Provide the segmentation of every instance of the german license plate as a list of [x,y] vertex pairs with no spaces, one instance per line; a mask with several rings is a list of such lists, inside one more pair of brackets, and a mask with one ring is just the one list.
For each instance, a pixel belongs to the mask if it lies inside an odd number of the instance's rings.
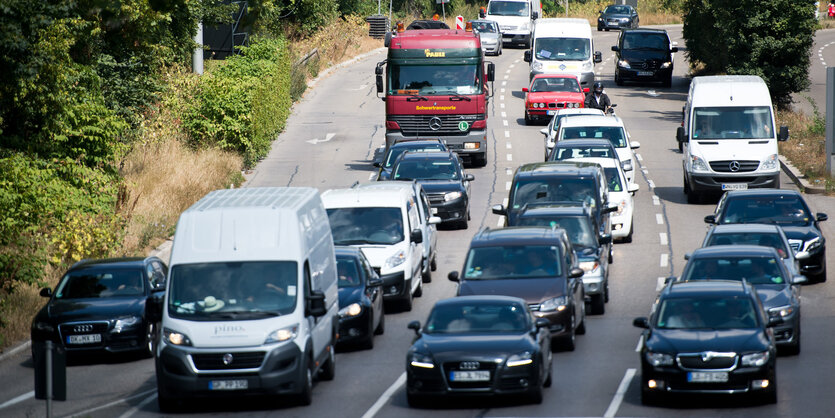
[[490,371],[450,371],[450,380],[457,382],[466,382],[489,381],[490,379]]
[[73,335],[67,336],[67,344],[93,344],[101,342],[101,334],[88,334],[84,335]]
[[653,72],[647,71],[638,71],[637,74],[639,76],[652,76],[654,75]]
[[554,110],[547,110],[546,113],[547,115],[552,116],[557,112]]
[[688,382],[695,383],[723,383],[728,381],[728,372],[689,372],[687,376]]
[[748,188],[748,184],[746,183],[732,183],[728,184],[722,184],[721,186],[722,190],[747,190]]
[[237,380],[213,380],[209,382],[209,390],[243,390],[248,389],[248,381],[244,379],[239,379]]

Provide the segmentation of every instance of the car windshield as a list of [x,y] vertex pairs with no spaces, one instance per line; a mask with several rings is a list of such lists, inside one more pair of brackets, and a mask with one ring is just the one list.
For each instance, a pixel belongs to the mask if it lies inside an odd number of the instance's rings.
[[473,29],[481,33],[496,33],[497,29],[495,23],[491,22],[477,21],[472,21]]
[[624,6],[614,5],[613,5],[606,7],[604,11],[604,14],[630,14],[630,11],[628,7]]
[[667,298],[661,302],[658,310],[656,327],[664,329],[746,329],[758,327],[759,322],[754,305],[748,297],[706,297],[704,298]]
[[69,272],[63,277],[55,292],[55,299],[68,299],[101,298],[129,296],[135,296],[144,294],[144,286],[143,273],[141,269],[85,269]]
[[355,208],[337,208],[327,209],[334,245],[361,245],[365,244],[390,245],[404,241],[404,230],[401,209],[396,207],[357,207]]
[[556,161],[571,159],[592,157],[609,158],[617,159],[617,156],[613,149],[609,147],[597,146],[573,146],[569,144],[566,144],[566,140],[558,143],[553,158]]
[[544,180],[536,179],[528,179],[517,181],[511,193],[511,208],[515,210],[521,209],[528,204],[550,203],[564,201],[587,203],[592,207],[596,207],[595,190],[595,181],[591,178],[580,178],[565,177]]
[[765,223],[794,226],[809,226],[812,221],[812,217],[804,202],[800,198],[792,196],[782,196],[778,197],[744,198],[728,199],[721,217],[721,224],[750,223]]
[[787,281],[783,274],[780,260],[770,257],[723,256],[721,257],[700,257],[689,261],[681,278],[685,281],[698,280],[731,280],[740,281],[744,280],[755,285],[785,285]]
[[641,50],[658,50],[665,51],[669,50],[670,46],[669,40],[665,34],[651,34],[645,33],[625,32],[623,38],[622,49]]
[[361,276],[358,262],[353,256],[337,256],[336,259],[337,263],[338,285],[339,288],[350,287],[356,287],[361,285]]
[[[481,93],[482,89],[478,68],[476,64],[416,65],[409,65],[389,63],[389,95],[446,95],[455,94],[464,95]],[[416,107],[432,107],[431,103],[427,105],[418,102]]]
[[390,148],[388,156],[386,160],[385,167],[390,168],[399,155],[406,151],[413,152],[429,152],[446,151],[446,148],[441,144],[425,144],[427,145],[415,146],[394,146]]
[[591,51],[591,43],[590,39],[582,38],[536,38],[534,47],[535,55],[538,60],[555,60],[559,61],[568,60],[585,60],[589,59]]
[[457,167],[451,160],[410,159],[408,160],[403,160],[393,167],[393,179],[398,180],[460,180]]
[[581,92],[579,84],[576,79],[563,77],[548,77],[544,78],[538,78],[534,80],[529,91],[533,93],[546,92],[562,92],[579,93]]
[[530,316],[525,307],[519,304],[509,303],[483,302],[484,303],[461,304],[448,304],[434,307],[422,332],[429,334],[463,334],[486,333],[522,333],[528,331],[530,327]]
[[488,14],[500,16],[529,16],[529,2],[519,1],[489,1]]
[[518,219],[518,226],[543,226],[553,228],[561,228],[565,230],[573,246],[577,250],[581,250],[587,248],[597,248],[597,242],[588,217],[583,217],[567,216],[563,217],[547,216],[532,216],[524,214]]
[[608,140],[617,148],[623,148],[627,147],[627,144],[623,129],[618,126],[608,126],[596,127],[592,126],[590,127],[566,127],[562,128],[562,139],[574,139],[603,138]]
[[779,234],[766,232],[758,233],[746,233],[741,232],[737,233],[712,233],[705,246],[728,245],[757,245],[775,248],[784,259],[790,254],[790,249],[786,246],[785,242]]
[[624,191],[623,183],[619,172],[617,168],[611,167],[605,167],[604,170],[606,176],[608,188],[609,192],[620,192]]
[[465,265],[464,278],[470,280],[509,279],[528,278],[551,278],[561,275],[559,251],[557,246],[535,245],[519,245],[515,246],[497,246],[472,248],[469,253]]
[[693,132],[693,138],[698,139],[754,139],[773,138],[774,136],[771,108],[767,106],[759,107],[703,107],[694,109]]
[[249,320],[289,314],[295,310],[298,291],[297,263],[293,261],[248,261],[246,262],[231,262],[184,264],[175,265],[172,269],[168,289],[168,312],[172,317],[193,320]]

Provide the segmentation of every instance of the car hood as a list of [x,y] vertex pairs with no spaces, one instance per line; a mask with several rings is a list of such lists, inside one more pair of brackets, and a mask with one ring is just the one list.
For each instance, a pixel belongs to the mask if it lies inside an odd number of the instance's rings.
[[490,334],[476,334],[472,335],[460,334],[422,334],[421,338],[415,343],[415,347],[422,352],[430,352],[437,362],[442,362],[447,359],[466,358],[476,356],[494,356],[503,358],[510,354],[531,350],[533,345],[528,334],[510,334],[492,333]]
[[[372,267],[382,268],[388,258],[396,254],[401,249],[408,254],[409,248],[408,241],[405,240],[401,242],[393,245],[362,245],[358,246],[369,261]],[[386,274],[386,272],[381,271],[381,274]]]
[[781,285],[759,284],[754,286],[759,297],[762,302],[765,309],[767,310],[776,307],[790,305],[792,304],[790,286],[786,285]]
[[142,316],[144,312],[145,304],[145,296],[138,296],[134,297],[125,297],[101,299],[100,298],[78,299],[56,300],[51,301],[47,308],[48,316],[56,321],[63,322],[79,320],[99,320],[114,319],[123,316],[133,315]]
[[609,13],[604,13],[600,15],[605,19],[624,18],[628,18],[631,16],[628,14],[615,13],[607,14]]
[[479,37],[483,39],[487,39],[498,40],[499,36],[499,33],[489,32],[484,33],[480,32],[479,33]]
[[566,280],[559,278],[547,278],[525,279],[464,280],[460,284],[458,292],[458,296],[474,295],[500,295],[518,297],[523,299],[528,303],[540,303],[548,299],[565,295],[566,293]]
[[668,353],[683,353],[709,351],[722,352],[739,352],[764,351],[769,344],[765,334],[759,329],[706,330],[654,329],[647,341],[646,346],[649,351]]
[[632,50],[630,49],[621,51],[621,59],[624,59],[628,61],[633,61],[631,60],[640,61],[654,60],[669,61],[670,59],[670,55],[669,51],[657,50]]
[[788,239],[808,241],[816,237],[820,236],[819,232],[812,225],[806,226],[785,226],[781,225],[785,234]]
[[464,192],[465,190],[463,186],[460,181],[454,180],[419,180],[418,183],[422,186],[424,190],[427,194],[434,193],[441,193],[457,191]]
[[347,306],[353,303],[360,303],[364,294],[364,290],[363,286],[358,286],[354,287],[346,287],[338,289],[339,301],[339,307],[342,308]]
[[527,94],[526,101],[530,102],[533,101],[555,102],[574,101],[584,102],[583,101],[585,97],[584,93],[565,92],[533,92]]

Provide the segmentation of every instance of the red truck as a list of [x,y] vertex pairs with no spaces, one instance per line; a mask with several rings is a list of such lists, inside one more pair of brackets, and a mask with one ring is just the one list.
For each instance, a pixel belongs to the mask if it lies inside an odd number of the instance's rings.
[[[413,139],[440,139],[467,162],[475,166],[484,166],[487,162],[487,108],[492,89],[486,85],[494,80],[494,64],[485,61],[478,35],[471,30],[432,29],[418,30],[405,30],[400,23],[396,32],[386,36],[387,59],[376,65],[376,82],[378,94],[384,93],[383,99],[386,103],[386,149],[396,142]],[[384,66],[386,79],[385,86],[383,80]]]

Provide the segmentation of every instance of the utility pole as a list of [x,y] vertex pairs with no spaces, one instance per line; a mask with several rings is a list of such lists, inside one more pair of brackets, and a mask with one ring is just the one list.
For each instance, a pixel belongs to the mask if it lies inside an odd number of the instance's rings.
[[194,50],[193,55],[193,72],[199,75],[203,75],[203,27],[202,22],[198,22],[197,32],[194,38],[195,43],[197,44]]
[[835,177],[835,67],[827,67],[826,72],[826,78],[827,82],[826,87],[826,113],[825,146],[826,171],[830,177]]

